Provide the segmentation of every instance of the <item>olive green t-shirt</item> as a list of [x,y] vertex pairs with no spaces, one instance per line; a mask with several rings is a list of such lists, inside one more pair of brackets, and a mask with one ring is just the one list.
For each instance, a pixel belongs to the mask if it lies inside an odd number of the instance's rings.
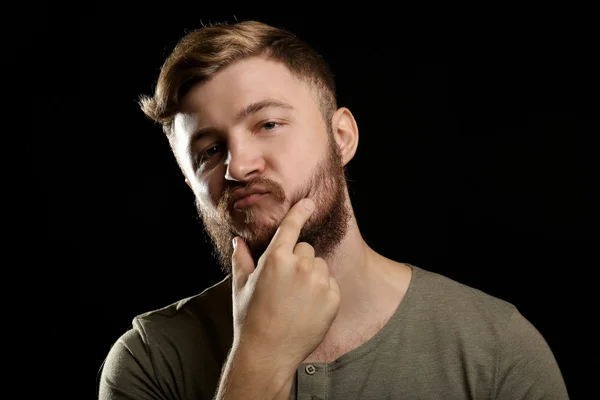
[[[289,398],[302,400],[329,399],[511,399],[569,399],[564,381],[551,349],[538,331],[512,304],[438,274],[412,265],[413,275],[405,296],[391,318],[371,339],[330,363],[300,364],[297,369]],[[233,335],[231,281],[230,276],[199,294],[163,308],[133,318],[132,328],[121,336],[111,348],[103,365],[99,386],[99,399],[104,400],[126,399],[131,400],[206,400],[213,399],[218,387],[220,375],[232,343]]]

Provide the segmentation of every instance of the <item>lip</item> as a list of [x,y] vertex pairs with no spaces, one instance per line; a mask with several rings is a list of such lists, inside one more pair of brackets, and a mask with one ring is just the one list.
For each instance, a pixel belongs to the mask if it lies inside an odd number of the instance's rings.
[[250,206],[257,203],[256,202],[264,197],[263,195],[268,194],[268,190],[261,187],[256,186],[251,188],[242,188],[236,189],[233,193],[231,197],[231,208],[237,209]]
[[262,199],[267,196],[268,196],[268,193],[254,193],[247,196],[245,196],[234,202],[234,209],[238,209],[237,210],[249,207],[256,204],[257,203]]

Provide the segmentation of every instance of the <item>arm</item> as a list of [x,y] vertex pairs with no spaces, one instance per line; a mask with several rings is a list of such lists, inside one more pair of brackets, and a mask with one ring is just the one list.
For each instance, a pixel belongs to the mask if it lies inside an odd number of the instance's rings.
[[565,400],[569,398],[563,378],[554,356],[546,341],[535,327],[516,310],[515,310],[509,321],[501,348],[497,365],[495,399],[500,400],[555,400]]
[[153,369],[147,349],[138,331],[132,329],[120,337],[110,350],[103,364],[99,382],[99,400],[167,400],[158,384],[153,378]]
[[287,366],[278,366],[276,360],[265,357],[257,357],[256,352],[248,351],[238,348],[234,348],[224,366],[215,400],[261,399],[270,400],[287,400],[290,394],[295,371]]
[[[171,400],[177,398],[177,390],[166,389],[158,383],[148,347],[138,329],[132,329],[119,338],[109,351],[102,368],[99,385],[99,400]],[[280,363],[270,355],[262,357],[258,354],[268,354],[268,351],[258,351],[256,346],[248,346],[243,349],[239,346],[234,346],[224,366],[219,382],[218,390],[214,399],[221,400],[254,399],[288,400],[296,370],[285,363]],[[208,399],[209,393],[206,394],[197,400]]]

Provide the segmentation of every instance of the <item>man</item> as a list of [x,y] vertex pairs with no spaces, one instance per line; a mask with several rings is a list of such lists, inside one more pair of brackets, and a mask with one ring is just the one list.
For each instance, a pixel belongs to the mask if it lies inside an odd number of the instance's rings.
[[349,198],[344,169],[356,152],[359,137],[357,124],[349,109],[337,106],[333,79],[326,63],[311,48],[290,33],[256,22],[244,22],[231,25],[216,25],[187,33],[163,65],[154,96],[141,98],[142,111],[153,120],[161,123],[188,185],[195,193],[198,212],[213,242],[216,256],[227,278],[198,295],[136,317],[131,328],[112,347],[102,369],[100,399],[436,399],[568,399],[564,381],[552,353],[542,336],[511,304],[422,268],[392,260],[375,252],[363,241]]

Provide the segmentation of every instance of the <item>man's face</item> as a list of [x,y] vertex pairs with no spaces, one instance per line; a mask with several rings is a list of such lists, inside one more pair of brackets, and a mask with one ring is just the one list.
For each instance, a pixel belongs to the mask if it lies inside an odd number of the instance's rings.
[[[331,253],[343,238],[347,230],[350,213],[346,199],[346,185],[343,165],[337,146],[330,133],[330,121],[325,123],[314,91],[308,84],[295,78],[283,64],[261,58],[251,58],[233,64],[216,74],[210,81],[194,86],[183,99],[181,112],[176,115],[174,145],[177,156],[195,194],[197,209],[214,244],[216,255],[225,273],[231,273],[232,238],[239,234],[246,241],[256,264],[272,238],[286,213],[296,202],[305,197],[311,197],[316,203],[315,211],[302,229],[299,242],[306,241],[314,247],[316,256],[325,257]],[[236,189],[262,192],[235,202]]]

